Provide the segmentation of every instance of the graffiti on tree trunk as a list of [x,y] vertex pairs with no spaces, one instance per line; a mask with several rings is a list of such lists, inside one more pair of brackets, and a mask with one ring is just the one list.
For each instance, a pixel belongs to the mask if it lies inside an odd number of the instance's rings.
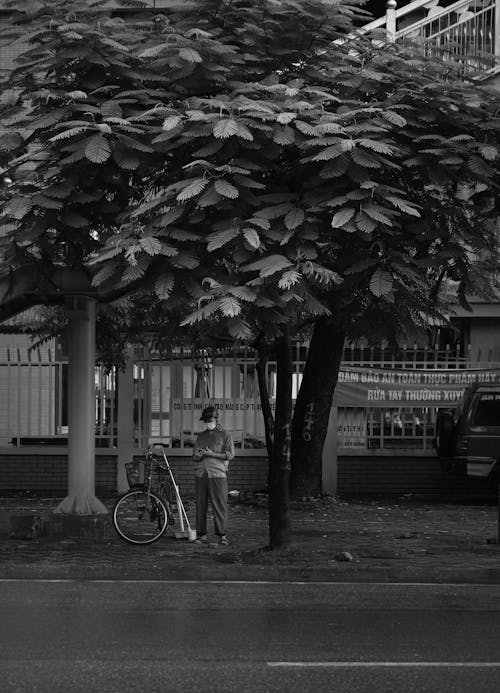
[[306,407],[306,414],[304,418],[304,425],[302,433],[302,437],[305,442],[311,442],[311,429],[313,425],[316,418],[314,410],[314,402],[310,402]]

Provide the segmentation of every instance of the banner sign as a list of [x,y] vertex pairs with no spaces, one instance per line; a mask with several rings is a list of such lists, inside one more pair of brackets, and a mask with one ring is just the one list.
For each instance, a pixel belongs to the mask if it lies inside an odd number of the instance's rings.
[[466,386],[473,383],[500,383],[500,368],[484,369],[439,370],[435,369],[398,369],[359,367],[341,367],[334,397],[334,405],[338,407],[425,407],[429,406],[452,407],[460,400]]

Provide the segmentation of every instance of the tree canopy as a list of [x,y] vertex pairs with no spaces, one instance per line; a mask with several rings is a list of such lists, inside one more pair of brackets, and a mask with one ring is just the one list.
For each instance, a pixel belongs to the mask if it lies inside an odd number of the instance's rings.
[[103,12],[106,3],[92,2],[86,7],[39,1],[28,4],[35,12],[18,20],[30,47],[3,87],[1,148],[11,158],[6,167],[13,180],[1,219],[13,231],[4,248],[5,261],[14,271],[30,267],[25,296],[35,276],[37,299],[60,293],[57,269],[85,266],[98,293],[109,298],[145,285],[168,307],[181,301],[196,305],[184,322],[220,315],[227,319],[234,337],[251,337],[246,312],[255,308],[273,310],[273,320],[329,314],[340,296],[344,307],[363,296],[362,311],[371,302],[415,319],[426,313],[424,297],[445,266],[461,283],[463,296],[473,280],[469,270],[471,255],[492,251],[491,190],[496,183],[497,96],[459,79],[449,66],[410,56],[396,45],[381,50],[365,39],[341,40],[364,16],[355,4],[320,0],[253,3],[212,0],[176,5],[160,14],[113,15]]

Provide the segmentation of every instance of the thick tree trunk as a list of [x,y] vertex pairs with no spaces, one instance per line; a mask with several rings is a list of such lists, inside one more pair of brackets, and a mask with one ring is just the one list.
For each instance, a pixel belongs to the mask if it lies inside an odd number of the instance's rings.
[[345,332],[330,319],[323,318],[316,322],[313,332],[300,388],[295,406],[292,424],[292,461],[290,488],[292,497],[314,496],[322,492],[322,454],[334,392],[337,383],[345,339]]
[[276,343],[277,377],[276,408],[275,416],[274,437],[272,454],[269,461],[269,549],[285,548],[290,542],[291,529],[289,513],[289,492],[291,441],[292,391],[292,374],[293,368],[291,342],[288,329]]
[[273,452],[274,426],[274,419],[270,402],[266,372],[266,368],[268,360],[268,347],[265,343],[257,345],[258,359],[256,366],[259,389],[260,400],[263,414],[265,431],[266,446],[269,460],[271,459]]

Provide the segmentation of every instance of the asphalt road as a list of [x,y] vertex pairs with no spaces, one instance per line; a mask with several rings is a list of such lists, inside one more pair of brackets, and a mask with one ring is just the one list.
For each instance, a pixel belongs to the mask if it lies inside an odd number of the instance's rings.
[[0,689],[3,693],[88,692],[125,693],[129,691],[215,693],[319,692],[352,693],[424,693],[428,691],[443,693],[497,693],[500,688],[500,586],[318,583],[254,583],[134,581],[32,581],[0,580]]

